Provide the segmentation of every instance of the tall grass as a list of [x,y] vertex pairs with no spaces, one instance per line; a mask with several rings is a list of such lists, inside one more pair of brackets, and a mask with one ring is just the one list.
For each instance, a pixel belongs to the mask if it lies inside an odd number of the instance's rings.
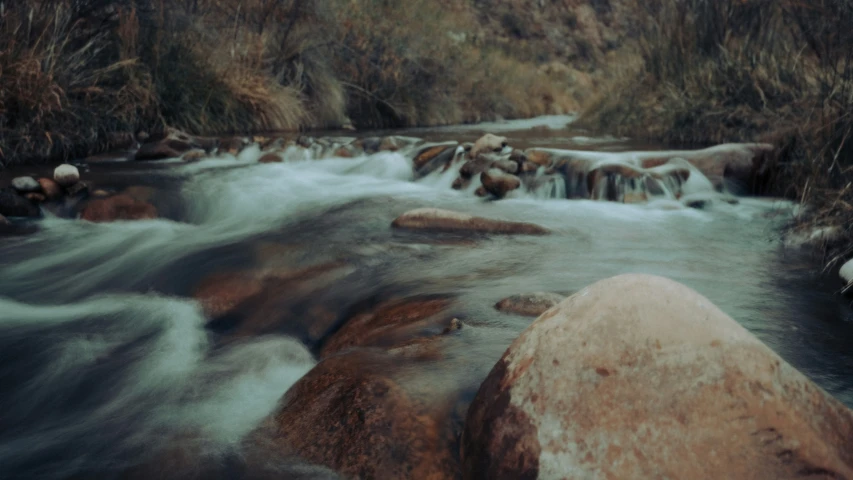
[[525,60],[477,46],[463,35],[471,19],[432,1],[392,2],[383,0],[107,0],[0,1],[0,162],[6,164],[81,156],[128,142],[136,131],[161,132],[167,125],[202,135],[342,126],[351,122],[360,127],[388,127],[441,124],[497,117],[520,117],[565,110],[570,104],[561,87]]
[[642,68],[614,80],[601,97],[587,108],[580,121],[593,128],[649,139],[673,145],[692,146],[731,141],[768,141],[776,144],[780,152],[775,179],[764,192],[785,195],[813,206],[810,214],[801,218],[798,227],[835,226],[845,229],[848,239],[853,238],[853,87],[853,4],[849,0],[652,0],[633,4],[641,29],[639,47],[643,60]]

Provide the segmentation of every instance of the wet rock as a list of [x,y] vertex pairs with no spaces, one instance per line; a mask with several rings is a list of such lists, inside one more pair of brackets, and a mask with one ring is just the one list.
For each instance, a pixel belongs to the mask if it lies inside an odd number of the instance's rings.
[[203,310],[207,318],[214,318],[219,317],[229,312],[242,302],[256,295],[260,294],[263,290],[264,276],[245,272],[222,273],[209,276],[196,286],[192,296],[201,303]]
[[39,207],[19,194],[17,191],[10,187],[0,189],[0,215],[7,217],[39,217],[41,214]]
[[468,412],[462,447],[465,478],[762,478],[791,479],[811,475],[827,478],[853,478],[853,413],[788,364],[755,337],[699,294],[671,280],[645,275],[623,275],[594,284],[542,315],[513,343],[483,383]]
[[333,156],[341,158],[352,158],[356,155],[352,148],[348,145],[344,145],[339,147],[334,151]]
[[85,193],[88,189],[88,185],[84,182],[78,182],[66,188],[66,195],[73,197]]
[[504,198],[510,192],[517,189],[521,186],[521,181],[517,176],[508,174],[498,169],[491,169],[482,173],[480,177],[481,182],[486,191],[498,198]]
[[282,163],[283,161],[282,157],[277,154],[273,153],[268,153],[261,156],[258,162],[263,164],[270,163]]
[[280,407],[251,437],[255,443],[282,454],[294,454],[310,462],[328,467],[348,478],[405,479],[431,479],[438,480],[458,478],[459,466],[454,454],[453,438],[437,417],[407,392],[405,388],[388,375],[394,366],[385,358],[363,352],[351,352],[323,360],[291,388],[282,400]]
[[478,159],[470,160],[465,163],[460,169],[460,177],[464,179],[469,179],[475,176],[480,174],[488,169],[491,162],[488,160],[481,158]]
[[397,138],[388,136],[390,137],[383,137],[378,147],[378,151],[396,151],[400,149],[400,143]]
[[487,190],[481,184],[475,191],[475,196],[482,198],[489,196],[489,194]]
[[46,199],[45,195],[41,193],[32,192],[24,195],[25,198],[35,203],[42,203],[47,200]]
[[37,192],[41,191],[41,186],[38,181],[31,177],[17,177],[12,180],[12,187],[16,189],[19,192],[24,193]]
[[106,190],[102,189],[98,189],[91,192],[91,196],[97,198],[103,198],[108,197],[113,194]]
[[143,144],[135,154],[135,160],[140,161],[151,161],[181,157],[183,153],[188,151],[193,148],[191,143],[180,140],[167,138],[156,142],[148,143]]
[[536,317],[565,300],[564,296],[555,293],[545,292],[538,292],[534,293],[522,294],[511,296],[500,301],[494,306],[498,311],[525,316]]
[[186,162],[196,162],[202,160],[208,154],[202,149],[193,149],[188,151],[181,156],[181,159]]
[[354,145],[361,148],[367,154],[378,153],[382,139],[378,137],[367,137],[357,140]]
[[237,155],[250,144],[249,139],[244,137],[234,137],[221,140],[218,147],[218,153],[227,153],[233,155]]
[[322,347],[321,359],[352,347],[361,346],[391,346],[404,340],[413,338],[421,330],[443,323],[436,317],[450,306],[451,299],[444,297],[417,297],[385,302],[370,310],[357,314],[346,321],[342,327]]
[[853,283],[853,260],[849,260],[840,268],[839,274],[842,279],[845,283],[845,284],[849,284]]
[[414,161],[415,169],[419,176],[424,176],[437,170],[445,171],[450,167],[457,155],[457,153],[461,154],[460,148],[456,142],[440,145],[435,145],[422,150],[416,155]]
[[502,151],[508,144],[506,137],[498,136],[491,134],[485,134],[475,142],[469,154],[471,158],[476,158],[480,153],[497,152]]
[[11,223],[5,216],[1,215],[0,216],[0,226],[6,226],[11,224]]
[[745,144],[724,144],[700,150],[693,151],[649,153],[642,155],[642,167],[651,168],[666,163],[672,158],[680,157],[685,159],[704,174],[717,188],[721,188],[725,179],[733,187],[746,193],[754,191],[759,177],[765,174],[774,151],[772,144],[747,143]]
[[56,200],[62,196],[62,190],[59,184],[53,180],[46,178],[39,178],[38,180],[41,190],[45,195],[47,199],[52,200]]
[[462,231],[503,234],[517,234],[542,235],[550,233],[547,229],[535,224],[495,220],[473,216],[458,212],[447,210],[431,208],[421,208],[404,213],[391,224],[396,228],[433,231]]
[[[209,320],[208,327],[234,338],[252,337],[272,333],[294,336],[313,348],[338,322],[338,308],[345,308],[334,303],[337,297],[331,298],[331,291],[346,296],[339,283],[355,272],[354,268],[347,264],[339,262],[330,262],[304,267],[282,265],[275,268],[213,274],[200,282],[193,295],[202,305]],[[352,298],[345,298],[348,304]]]
[[80,175],[79,171],[74,165],[64,164],[57,167],[54,171],[54,181],[59,185],[63,187],[68,187],[75,184],[80,181]]
[[492,163],[492,168],[498,169],[506,173],[510,174],[514,174],[518,172],[519,168],[519,164],[511,160],[499,160]]
[[89,201],[83,211],[81,217],[85,220],[98,223],[126,220],[135,220],[154,219],[158,217],[158,211],[152,204],[139,200],[127,194],[120,194],[105,198],[99,198]]
[[540,150],[535,150],[531,149],[526,151],[525,154],[527,161],[541,167],[549,167],[553,165],[553,159],[551,154],[547,152]]
[[470,179],[466,179],[462,177],[457,177],[454,181],[451,186],[452,189],[457,190],[461,190],[465,188],[467,188],[470,183]]

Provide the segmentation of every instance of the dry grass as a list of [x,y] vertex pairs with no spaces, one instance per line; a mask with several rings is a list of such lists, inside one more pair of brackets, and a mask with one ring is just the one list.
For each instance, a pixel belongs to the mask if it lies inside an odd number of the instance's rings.
[[362,127],[390,127],[443,124],[499,117],[522,117],[565,110],[572,105],[563,88],[531,64],[500,51],[484,49],[465,37],[467,18],[442,4],[425,0],[406,2],[331,0],[57,0],[53,2],[0,2],[0,139],[0,162],[7,164],[80,156],[117,146],[141,130],[158,133],[168,126],[199,134],[241,133],[340,126],[351,122]]
[[[642,30],[640,48],[644,62],[642,67],[613,80],[603,95],[584,112],[582,122],[592,128],[680,146],[697,146],[730,141],[768,141],[776,144],[781,152],[773,180],[763,193],[780,194],[812,206],[793,228],[839,227],[845,230],[845,245],[853,238],[853,83],[853,3],[849,0],[820,0],[806,3],[798,0],[723,0],[711,2],[703,0],[658,0],[636,3],[635,7]],[[850,255],[853,251],[842,251],[839,259]],[[836,246],[828,245],[830,256]]]

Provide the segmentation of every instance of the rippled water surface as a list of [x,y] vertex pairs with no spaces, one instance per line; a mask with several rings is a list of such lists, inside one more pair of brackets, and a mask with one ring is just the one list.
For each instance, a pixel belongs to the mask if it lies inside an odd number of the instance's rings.
[[[203,312],[190,295],[197,283],[213,273],[235,269],[307,266],[335,261],[350,267],[331,293],[300,299],[300,308],[285,315],[299,315],[317,305],[345,308],[381,295],[454,294],[454,312],[466,325],[439,365],[400,365],[397,375],[405,381],[426,382],[435,389],[472,394],[504,349],[532,320],[496,312],[494,303],[517,292],[551,291],[568,294],[601,279],[632,271],[671,277],[699,291],[840,400],[853,407],[853,330],[848,303],[832,294],[838,284],[818,273],[816,260],[782,249],[777,229],[791,216],[791,205],[775,200],[742,198],[736,206],[719,201],[704,211],[574,200],[541,199],[529,194],[492,203],[451,189],[452,176],[437,174],[413,181],[411,159],[403,153],[381,153],[360,158],[299,161],[276,164],[255,164],[259,152],[250,149],[238,157],[156,168],[142,164],[93,167],[89,175],[121,185],[153,185],[164,219],[100,224],[54,218],[41,221],[35,233],[0,239],[0,478],[109,478],[151,458],[167,443],[185,441],[210,458],[223,460],[274,407],[284,392],[315,364],[314,346],[279,333],[228,340],[206,327]],[[426,205],[489,217],[537,223],[555,232],[544,237],[409,233],[390,229],[391,221],[406,210]],[[630,146],[616,139],[585,137],[562,127],[566,119],[548,118],[533,124],[494,125],[516,145],[621,150]],[[480,134],[481,127],[413,131],[408,134],[435,139],[471,140]],[[291,461],[280,468],[284,478],[326,478],[330,473]]]

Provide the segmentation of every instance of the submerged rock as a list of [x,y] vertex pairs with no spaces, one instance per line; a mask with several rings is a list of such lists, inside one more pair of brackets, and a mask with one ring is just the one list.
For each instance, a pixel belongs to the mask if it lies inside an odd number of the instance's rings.
[[513,343],[483,383],[468,412],[462,450],[465,478],[798,478],[809,475],[824,478],[853,478],[853,413],[788,364],[755,337],[699,294],[671,280],[645,275],[625,275],[595,283],[540,317]]
[[25,193],[37,192],[41,191],[41,186],[38,181],[31,177],[25,176],[27,177],[17,177],[12,180],[12,187],[16,189],[18,192]]
[[502,151],[508,144],[506,137],[499,136],[492,134],[485,134],[475,142],[469,154],[471,158],[476,158],[480,153],[497,152]]
[[549,309],[555,306],[564,300],[564,296],[555,293],[547,292],[538,292],[534,293],[522,294],[512,296],[499,301],[494,307],[501,312],[517,314],[524,316],[537,317]]
[[357,314],[351,318],[327,341],[322,349],[321,357],[325,357],[352,347],[382,345],[392,346],[402,341],[413,338],[419,332],[432,326],[438,327],[440,319],[436,317],[448,308],[452,300],[445,297],[420,297],[386,302],[368,311]]
[[424,479],[441,480],[458,478],[459,466],[454,454],[454,440],[437,417],[408,393],[402,386],[389,375],[389,359],[364,352],[351,352],[323,360],[291,388],[284,397],[277,412],[272,415],[251,438],[255,443],[282,454],[294,454],[310,462],[328,467],[349,478],[404,479]]
[[82,213],[82,219],[96,223],[124,220],[133,220],[154,219],[158,217],[158,211],[153,205],[147,202],[139,200],[128,194],[120,194],[105,198],[99,198],[92,200],[87,204]]
[[482,173],[480,177],[482,185],[486,191],[498,198],[504,198],[510,192],[521,187],[521,181],[517,176],[505,173],[501,170],[493,168]]
[[431,208],[420,208],[405,213],[396,219],[391,225],[398,228],[433,231],[462,231],[503,234],[517,234],[542,235],[550,233],[547,229],[538,225],[527,223],[503,221],[477,217],[454,211]]
[[270,163],[281,163],[284,161],[280,155],[273,153],[267,153],[262,155],[258,161],[258,162],[263,164]]
[[59,185],[63,187],[69,187],[80,181],[80,176],[79,171],[74,165],[64,164],[57,167],[54,171],[54,181]]
[[19,194],[15,189],[10,187],[0,189],[0,215],[8,217],[39,217],[41,214],[39,207]]

